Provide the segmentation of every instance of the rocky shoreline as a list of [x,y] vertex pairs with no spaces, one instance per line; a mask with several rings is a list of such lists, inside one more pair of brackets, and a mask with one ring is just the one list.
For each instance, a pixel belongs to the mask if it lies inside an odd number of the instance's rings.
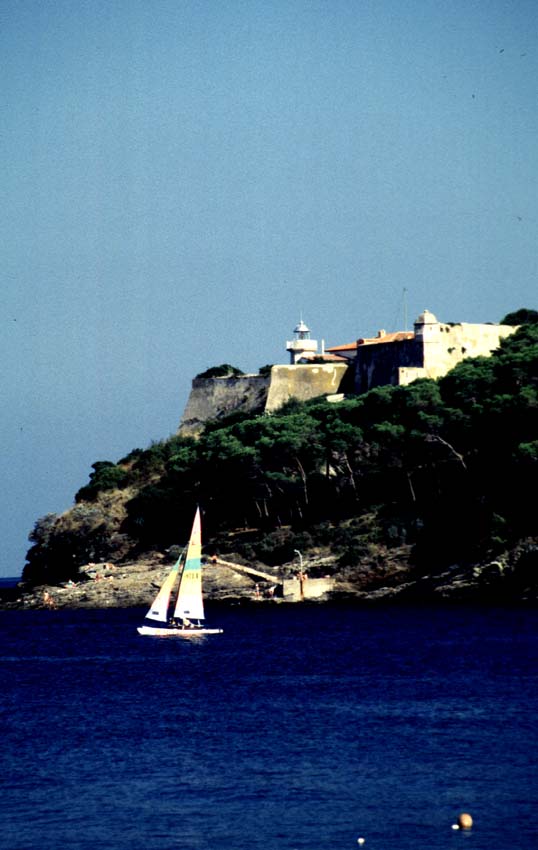
[[[207,602],[222,604],[311,601],[317,604],[328,602],[363,603],[420,603],[483,602],[536,604],[538,600],[538,580],[532,576],[522,575],[504,560],[470,568],[454,566],[438,574],[416,575],[407,563],[395,561],[375,570],[371,565],[353,569],[337,569],[331,558],[305,560],[305,578],[311,572],[310,584],[304,582],[305,593],[298,593],[296,566],[271,567],[263,566],[263,572],[242,565],[214,559],[204,564],[204,595]],[[160,555],[148,559],[119,564],[108,563],[88,564],[80,568],[78,580],[56,585],[27,586],[22,580],[16,587],[0,591],[0,608],[21,610],[42,609],[93,609],[149,607],[171,565]],[[324,579],[316,578],[324,569],[327,573]]]

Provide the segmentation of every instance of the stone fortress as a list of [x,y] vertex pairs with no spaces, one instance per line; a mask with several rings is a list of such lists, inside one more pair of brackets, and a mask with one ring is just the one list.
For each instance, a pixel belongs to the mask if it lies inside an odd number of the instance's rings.
[[291,359],[289,365],[274,365],[267,374],[251,374],[227,377],[195,378],[179,428],[178,433],[185,436],[199,434],[207,422],[238,412],[258,414],[274,412],[291,399],[303,401],[322,396],[335,403],[346,395],[358,395],[376,387],[387,385],[405,385],[419,378],[440,378],[466,357],[488,356],[499,347],[501,340],[516,330],[514,326],[490,324],[442,323],[427,309],[415,321],[413,330],[390,333],[380,330],[375,338],[360,338],[352,343],[328,348],[311,338],[309,329],[302,319],[294,329],[294,339],[285,343]]

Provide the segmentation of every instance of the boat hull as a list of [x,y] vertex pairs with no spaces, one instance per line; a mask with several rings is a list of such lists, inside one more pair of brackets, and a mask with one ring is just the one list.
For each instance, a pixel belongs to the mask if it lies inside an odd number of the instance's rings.
[[138,634],[142,635],[162,637],[183,637],[190,638],[210,634],[221,634],[224,630],[217,628],[208,628],[204,627],[198,628],[174,628],[145,626],[137,627]]

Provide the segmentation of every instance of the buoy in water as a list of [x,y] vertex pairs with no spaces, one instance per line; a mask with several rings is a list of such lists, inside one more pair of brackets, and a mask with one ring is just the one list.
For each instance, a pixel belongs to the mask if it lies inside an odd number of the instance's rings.
[[458,818],[458,824],[459,828],[464,829],[471,829],[473,824],[473,819],[469,813],[461,813]]
[[357,842],[359,845],[363,845],[365,842],[365,838],[361,837],[360,836],[357,840]]

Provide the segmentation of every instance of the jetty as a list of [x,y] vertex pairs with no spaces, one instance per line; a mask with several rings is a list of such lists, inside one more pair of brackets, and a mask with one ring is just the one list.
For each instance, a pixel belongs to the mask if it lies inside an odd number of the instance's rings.
[[284,582],[281,578],[274,574],[267,573],[244,565],[222,559],[218,557],[210,559],[213,564],[227,567],[241,574],[259,581],[266,581],[279,586],[282,586]]
[[308,599],[319,599],[334,590],[334,581],[331,577],[319,578],[309,578],[306,572],[299,571],[291,578],[284,579],[279,576],[246,566],[225,560],[214,555],[210,560],[212,564],[229,568],[242,575],[251,578],[256,582],[270,582],[271,586],[269,591],[271,596],[277,596],[289,601],[300,601]]

